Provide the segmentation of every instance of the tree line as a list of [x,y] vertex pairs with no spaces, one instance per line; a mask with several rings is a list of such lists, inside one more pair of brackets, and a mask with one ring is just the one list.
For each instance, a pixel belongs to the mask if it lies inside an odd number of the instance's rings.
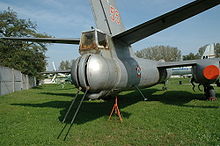
[[181,51],[176,47],[164,46],[160,45],[162,46],[156,46],[143,49],[139,51],[135,51],[137,52],[135,53],[137,57],[142,58],[153,60],[157,60],[157,61],[161,60],[168,61],[179,61],[181,58]]
[[[197,53],[194,53],[190,52],[189,54],[181,56],[181,51],[176,47],[166,46],[160,45],[162,46],[157,46],[141,49],[143,50],[137,51],[135,52],[136,56],[140,58],[151,59],[151,60],[155,60],[160,61],[158,60],[171,61],[180,61],[181,59],[184,60],[189,60],[200,59],[202,56],[205,50],[208,45],[205,45],[199,48]],[[220,43],[215,43],[214,47],[215,53],[215,57],[220,57]]]
[[72,64],[74,60],[68,61],[70,60],[64,60],[66,61],[62,60],[60,63],[59,68],[59,70],[67,70],[71,69],[72,65]]
[[[34,76],[38,78],[42,77],[39,73],[46,70],[46,65],[47,65],[45,53],[47,50],[46,44],[42,43],[26,42],[22,41],[0,40],[0,65],[16,69],[21,71],[22,73]],[[33,23],[30,19],[19,19],[17,13],[12,10],[13,9],[8,8],[7,10],[3,10],[0,14],[0,37],[42,37],[40,38],[46,37],[50,37],[49,35],[37,32],[37,25]]]

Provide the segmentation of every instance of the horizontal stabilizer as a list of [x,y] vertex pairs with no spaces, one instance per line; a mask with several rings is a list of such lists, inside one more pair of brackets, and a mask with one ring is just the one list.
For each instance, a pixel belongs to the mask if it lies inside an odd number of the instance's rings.
[[11,40],[15,40],[28,41],[35,42],[50,43],[56,43],[71,44],[79,44],[80,40],[81,39],[66,38],[68,39],[53,38],[27,38],[11,37],[1,37],[0,39]]
[[116,35],[113,37],[114,39],[123,41],[129,44],[132,44],[149,36],[160,31],[165,29],[182,21],[200,13],[213,7],[219,4],[220,4],[220,0],[197,0],[195,1],[190,3],[186,5],[174,10],[167,13],[163,15],[153,19],[135,27]]
[[63,70],[59,71],[49,71],[41,72],[41,74],[51,74],[64,73],[71,73],[71,70]]

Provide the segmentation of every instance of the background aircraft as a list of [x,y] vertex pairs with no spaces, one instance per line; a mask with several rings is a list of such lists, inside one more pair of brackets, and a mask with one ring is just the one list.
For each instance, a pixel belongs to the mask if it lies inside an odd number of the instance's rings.
[[[184,75],[189,75],[189,73],[191,77],[192,71],[192,67],[190,66],[188,67],[184,67],[172,68],[172,75],[179,75],[183,76]],[[208,59],[215,58],[215,54],[214,47],[215,44],[209,44],[206,48],[201,58],[202,59]]]
[[64,88],[64,84],[67,82],[70,83],[72,82],[70,72],[70,70],[61,71],[57,70],[54,62],[52,62],[53,70],[54,71],[46,71],[41,73],[44,75],[45,75],[45,79],[42,82],[42,84],[61,84],[62,88]]
[[89,31],[83,32],[80,39],[68,39],[46,38],[2,38],[5,39],[29,41],[54,43],[79,44],[79,51],[81,55],[73,64],[71,71],[72,79],[75,86],[82,90],[90,98],[98,98],[116,94],[124,90],[127,90],[135,88],[143,88],[150,87],[159,83],[163,82],[169,78],[171,74],[169,68],[185,66],[192,66],[192,74],[195,81],[203,85],[205,90],[204,91],[207,98],[213,99],[215,95],[213,87],[210,85],[218,80],[219,76],[219,59],[198,60],[174,62],[160,62],[144,59],[137,58],[134,54],[130,44],[132,44],[179,22],[198,14],[219,4],[220,4],[220,0],[197,0],[177,9],[132,28],[126,31],[121,21],[120,14],[115,4],[115,0],[91,0],[91,6],[92,6],[97,28]]
[[206,59],[215,58],[215,52],[214,48],[215,44],[213,43],[214,44],[209,44],[206,48],[204,53],[202,57],[200,58],[202,59]]

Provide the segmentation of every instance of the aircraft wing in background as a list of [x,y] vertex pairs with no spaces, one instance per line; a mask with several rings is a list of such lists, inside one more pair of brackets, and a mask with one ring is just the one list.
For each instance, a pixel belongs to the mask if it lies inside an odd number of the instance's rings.
[[189,66],[193,66],[197,64],[199,60],[188,60],[186,61],[171,62],[159,62],[157,67],[160,68],[171,68],[180,67]]
[[[167,67],[168,67],[172,66],[172,75],[187,75],[192,74],[192,66],[196,65],[198,61],[199,60],[193,60],[195,61],[190,60],[192,61],[175,62],[165,63],[161,63],[160,66]],[[201,58],[202,59],[208,59],[215,58],[214,45],[216,44],[208,44]],[[173,66],[181,66],[182,67],[177,67],[173,68]]]
[[[191,70],[185,72],[188,73],[186,74],[192,73],[193,79],[195,82],[203,84],[212,83],[214,83],[210,81],[214,81],[218,79],[220,75],[219,62],[220,64],[220,58],[212,58],[214,59],[191,60],[175,62],[159,62],[157,67],[158,67],[159,70],[165,70],[169,68],[181,67],[188,66],[192,66]],[[174,75],[172,70],[170,75]],[[169,75],[168,79],[170,77]],[[183,75],[185,74],[180,74]]]
[[41,74],[51,74],[64,73],[71,73],[71,70],[63,70],[59,71],[49,71],[41,72]]
[[173,68],[178,67],[191,66],[195,66],[199,64],[203,64],[208,62],[211,63],[215,62],[218,63],[220,62],[220,58],[211,58],[213,59],[209,59],[203,60],[205,59],[197,60],[188,60],[184,61],[170,62],[159,62],[157,67],[160,68]]

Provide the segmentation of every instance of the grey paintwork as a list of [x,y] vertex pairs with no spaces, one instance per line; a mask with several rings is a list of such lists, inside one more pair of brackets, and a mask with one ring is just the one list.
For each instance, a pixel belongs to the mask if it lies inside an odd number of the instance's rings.
[[121,33],[121,32],[125,31],[125,28],[123,24],[122,23],[121,19],[120,14],[116,6],[115,0],[90,0],[90,3],[93,11],[94,17],[96,23],[96,27],[111,36]]
[[[132,50],[131,46],[124,43],[120,42],[115,43],[109,36],[106,36],[107,43],[108,49],[99,48],[98,45],[95,48],[96,51],[92,50],[85,50],[80,48],[80,52],[82,55],[76,61],[73,66],[72,72],[71,72],[74,83],[79,87],[86,89],[86,87],[90,87],[89,96],[91,98],[98,98],[101,96],[106,96],[112,94],[117,93],[123,90],[128,90],[133,88],[136,86],[141,87],[149,87],[161,82],[167,80],[171,74],[171,72],[165,68],[158,69],[158,61],[149,60],[137,58]],[[100,32],[97,30],[93,30],[92,34],[95,34]],[[95,39],[99,39],[96,37],[99,35],[95,35]],[[96,40],[91,42],[97,42]]]
[[209,80],[204,77],[203,73],[203,69],[208,66],[210,65],[214,65],[218,67],[219,69],[219,58],[214,58],[212,59],[206,59],[206,61],[202,60],[198,60],[197,64],[196,66],[192,66],[192,74],[194,78],[197,83],[206,84],[211,84],[215,82],[215,80]]
[[[184,6],[152,20],[125,31],[120,15],[114,0],[90,0],[97,27],[97,29],[82,33],[80,43],[77,38],[72,40],[73,44],[80,44],[79,51],[81,55],[73,64],[71,72],[73,82],[77,87],[81,87],[83,91],[89,89],[88,94],[88,98],[97,98],[110,95],[115,94],[123,90],[128,90],[138,86],[139,87],[149,87],[164,81],[170,77],[172,71],[168,68],[186,66],[194,66],[194,76],[199,83],[209,84],[214,82],[218,79],[207,81],[201,72],[207,65],[211,64],[219,67],[219,59],[212,61],[202,61],[198,60],[167,63],[168,62],[160,62],[137,58],[134,53],[130,45],[135,42],[175,24],[182,21],[219,4],[220,4],[220,0],[198,0]],[[37,39],[37,41],[49,42],[47,39]],[[54,42],[60,40],[62,44],[65,40],[66,39],[59,39]],[[36,41],[36,40],[31,38],[30,41]],[[66,43],[70,42],[67,39]],[[26,38],[22,40],[29,40]]]

